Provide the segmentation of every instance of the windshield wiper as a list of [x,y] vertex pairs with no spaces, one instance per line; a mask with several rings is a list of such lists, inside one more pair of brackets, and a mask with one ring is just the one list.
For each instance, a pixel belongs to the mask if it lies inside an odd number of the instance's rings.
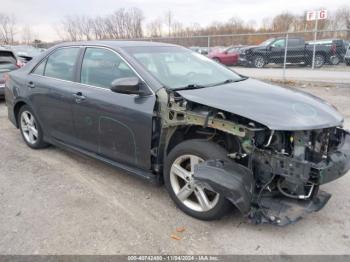
[[247,77],[242,77],[239,79],[235,79],[237,80],[231,79],[227,79],[227,80],[216,83],[206,85],[190,84],[186,86],[177,88],[174,90],[180,90],[197,89],[209,87],[212,87],[226,84],[231,83],[242,81],[247,79]]
[[174,89],[178,91],[182,90],[195,89],[196,89],[208,87],[209,86],[194,84],[189,84],[189,85],[182,87],[181,87]]
[[205,87],[211,87],[215,86],[222,85],[226,84],[231,83],[242,81],[247,79],[247,77],[242,77],[239,79],[235,79],[237,80],[232,79],[228,79],[224,81],[213,84],[212,84]]

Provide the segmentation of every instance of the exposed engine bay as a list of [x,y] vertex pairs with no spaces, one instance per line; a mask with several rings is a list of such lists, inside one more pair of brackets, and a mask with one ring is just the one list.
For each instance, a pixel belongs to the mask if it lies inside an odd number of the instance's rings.
[[186,100],[175,92],[168,92],[159,93],[159,111],[161,115],[161,131],[158,135],[160,143],[158,147],[158,156],[165,153],[174,141],[174,137],[179,140],[187,139],[193,137],[199,137],[212,140],[224,147],[228,153],[228,159],[214,159],[198,165],[195,174],[196,180],[214,191],[224,195],[253,223],[270,223],[283,226],[297,221],[308,213],[320,210],[327,202],[331,195],[319,189],[320,185],[336,179],[345,174],[350,168],[350,134],[340,127],[333,127],[310,130],[294,130],[290,131],[272,130],[260,123],[237,115]]

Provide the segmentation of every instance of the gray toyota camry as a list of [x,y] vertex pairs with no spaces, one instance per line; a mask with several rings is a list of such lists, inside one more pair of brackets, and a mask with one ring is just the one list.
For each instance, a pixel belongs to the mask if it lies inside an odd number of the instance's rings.
[[54,47],[34,59],[21,69],[11,72],[7,79],[5,93],[9,119],[19,129],[26,144],[33,149],[43,148],[51,144],[84,154],[155,183],[164,183],[170,196],[181,210],[198,219],[211,220],[220,218],[233,208],[238,209],[251,223],[266,223],[284,225],[295,222],[308,213],[318,211],[327,203],[331,195],[320,189],[321,185],[339,178],[350,169],[350,134],[342,128],[343,118],[333,106],[318,98],[302,92],[269,84],[242,76],[200,54],[180,46],[158,43],[123,41],[97,41],[62,44]]

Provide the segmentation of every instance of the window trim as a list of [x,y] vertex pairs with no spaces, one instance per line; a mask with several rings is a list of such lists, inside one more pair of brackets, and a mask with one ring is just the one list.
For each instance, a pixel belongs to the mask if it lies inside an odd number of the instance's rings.
[[145,97],[148,96],[155,95],[155,92],[149,86],[144,79],[136,70],[120,53],[115,50],[108,47],[103,46],[85,45],[87,46],[83,46],[83,49],[78,61],[78,70],[77,68],[78,79],[77,83],[82,85],[99,89],[108,90],[112,92],[109,88],[106,88],[98,86],[87,84],[81,82],[81,73],[83,62],[83,61],[87,48],[93,48],[104,49],[110,51],[115,54],[125,63],[126,63],[139,79],[143,82],[150,92],[150,95],[146,95]]
[[77,82],[53,77],[44,75],[36,74],[34,72],[41,63],[45,60],[46,60],[45,64],[44,73],[45,75],[46,69],[46,65],[48,60],[51,55],[58,51],[62,49],[73,48],[78,48],[79,50],[74,66],[74,70],[73,79],[76,80],[76,70],[77,64],[79,60],[80,55],[82,46],[62,46],[64,47],[59,47],[53,50],[49,53],[44,56],[34,67],[29,73],[29,74],[43,77],[53,79],[69,82]]
[[[73,45],[69,46],[65,46],[59,47],[53,50],[42,58],[29,73],[29,74],[45,78],[58,80],[61,81],[67,82],[74,83],[98,89],[112,92],[110,89],[86,84],[80,82],[81,75],[81,71],[82,63],[85,52],[87,48],[96,48],[105,49],[110,51],[114,53],[122,59],[131,69],[144,84],[148,89],[150,92],[149,96],[148,94],[143,97],[151,96],[155,96],[155,92],[153,90],[147,83],[144,79],[135,69],[120,53],[113,49],[108,47],[103,46],[87,45]],[[80,50],[80,54],[78,54],[77,59],[75,66],[75,72],[74,77],[75,81],[66,80],[37,74],[34,73],[35,69],[46,59],[48,60],[48,57],[52,54],[58,50],[65,48],[79,48]],[[45,66],[45,71],[46,69],[46,64]]]

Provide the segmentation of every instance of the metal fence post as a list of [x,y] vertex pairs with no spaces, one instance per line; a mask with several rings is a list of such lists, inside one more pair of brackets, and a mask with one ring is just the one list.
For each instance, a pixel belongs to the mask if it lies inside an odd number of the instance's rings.
[[288,41],[289,35],[288,33],[286,34],[285,45],[284,59],[283,66],[283,81],[286,82],[286,67],[287,57]]
[[315,25],[314,40],[313,50],[312,63],[312,69],[314,69],[315,65],[315,59],[316,45],[317,35],[318,19],[315,20]]
[[211,45],[210,41],[210,39],[211,41],[210,36],[208,36],[207,45],[208,43],[208,55],[210,51],[210,45]]

